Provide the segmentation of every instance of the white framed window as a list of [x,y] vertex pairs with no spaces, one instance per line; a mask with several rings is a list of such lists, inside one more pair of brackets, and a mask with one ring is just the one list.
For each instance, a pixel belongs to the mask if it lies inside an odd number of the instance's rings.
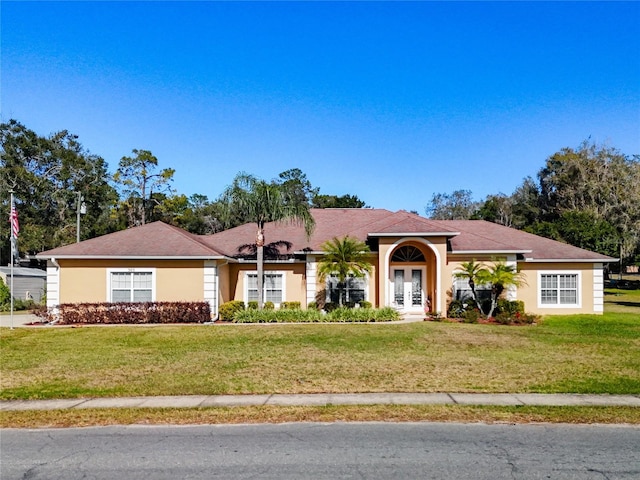
[[[277,306],[285,300],[285,272],[277,271],[264,272],[263,291],[263,298],[265,302],[269,301],[274,303]],[[257,272],[245,272],[245,302],[254,301],[258,301]]]
[[[472,291],[469,284],[468,279],[454,277],[453,280],[452,291],[454,300],[468,301],[473,299]],[[491,296],[491,290],[490,285],[484,285],[475,285],[476,294],[481,302],[485,300],[490,300]]]
[[541,271],[538,275],[538,306],[541,308],[560,308],[581,307],[581,302],[580,294],[581,278],[580,272],[570,271]]
[[[346,280],[343,290],[343,301],[346,303],[356,303],[368,300],[368,275],[361,277],[357,277],[350,275]],[[338,279],[335,275],[329,275],[326,279],[326,302],[339,303],[339,299],[340,291]]]
[[109,302],[151,302],[156,300],[156,274],[154,268],[127,268],[123,269],[107,269],[107,297]]

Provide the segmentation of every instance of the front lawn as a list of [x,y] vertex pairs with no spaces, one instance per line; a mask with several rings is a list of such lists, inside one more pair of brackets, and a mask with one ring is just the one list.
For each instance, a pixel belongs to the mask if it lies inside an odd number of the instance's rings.
[[615,313],[635,313],[639,319],[640,317],[640,289],[618,288],[609,288],[611,287],[605,289],[605,311]]
[[594,315],[549,317],[541,325],[517,327],[426,322],[409,324],[285,325],[228,326],[134,326],[66,328],[0,329],[0,399],[17,399],[202,394],[400,392],[557,392],[640,394],[640,321],[637,314],[608,313],[602,317]]

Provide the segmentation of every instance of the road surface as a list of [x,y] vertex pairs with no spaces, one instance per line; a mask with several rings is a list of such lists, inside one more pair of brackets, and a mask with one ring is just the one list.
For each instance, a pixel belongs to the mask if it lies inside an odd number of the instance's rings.
[[292,423],[275,425],[176,426],[143,426],[24,430],[6,429],[0,432],[0,476],[2,480],[25,479],[69,480],[80,479],[229,479],[379,479],[396,478],[419,479],[510,479],[640,479],[640,428],[628,426],[511,425],[409,423]]

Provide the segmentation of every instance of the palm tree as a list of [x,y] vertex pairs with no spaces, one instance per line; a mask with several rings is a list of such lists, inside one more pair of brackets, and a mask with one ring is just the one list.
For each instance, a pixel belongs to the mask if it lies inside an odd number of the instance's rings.
[[524,283],[524,279],[521,273],[517,271],[516,267],[512,265],[508,265],[503,261],[495,263],[490,269],[485,269],[479,274],[478,279],[481,283],[487,284],[491,284],[491,308],[487,315],[487,319],[491,318],[497,306],[497,301],[505,289],[511,286],[518,287]]
[[[292,246],[291,242],[283,240],[278,240],[264,245],[263,253],[263,257],[268,260],[284,260],[291,258],[290,254],[280,252],[283,246],[288,253],[291,250]],[[238,254],[235,258],[256,259],[258,247],[254,242],[250,244],[243,244],[238,247]]]
[[260,310],[263,306],[264,264],[264,247],[265,243],[264,232],[265,224],[271,222],[282,222],[289,221],[303,225],[309,237],[315,225],[308,203],[302,201],[291,195],[280,185],[273,182],[269,183],[245,173],[239,173],[234,179],[232,183],[223,193],[220,199],[228,225],[230,221],[239,220],[245,223],[253,223],[257,224],[256,243],[258,303]]
[[342,292],[349,276],[361,278],[372,271],[372,264],[367,260],[367,255],[370,251],[367,245],[359,240],[345,235],[341,240],[335,237],[331,240],[325,242],[321,247],[324,253],[323,259],[318,263],[318,273],[320,281],[325,281],[326,277],[330,275],[336,276],[338,281],[339,295],[339,305],[343,306],[342,297]]
[[472,293],[472,296],[478,309],[482,312],[482,307],[475,288],[476,285],[481,285],[487,283],[482,279],[486,276],[487,268],[481,263],[477,263],[474,259],[468,262],[464,262],[458,267],[458,271],[454,272],[454,278],[459,279],[467,280]]

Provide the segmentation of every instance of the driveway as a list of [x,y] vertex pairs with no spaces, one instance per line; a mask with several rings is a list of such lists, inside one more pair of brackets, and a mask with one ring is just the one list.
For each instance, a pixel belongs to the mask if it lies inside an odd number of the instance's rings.
[[[36,315],[20,312],[14,312],[13,319],[13,326],[16,327],[35,322],[39,322],[41,320]],[[0,316],[0,327],[11,327],[11,314],[3,312]]]

